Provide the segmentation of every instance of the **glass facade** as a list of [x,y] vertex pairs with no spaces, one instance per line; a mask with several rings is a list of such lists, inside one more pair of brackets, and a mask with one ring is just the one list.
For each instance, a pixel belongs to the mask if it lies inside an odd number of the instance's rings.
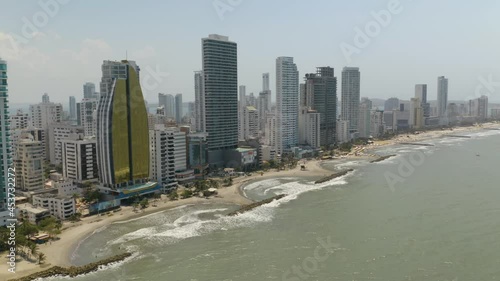
[[9,126],[9,114],[7,80],[7,62],[0,59],[0,211],[6,208],[6,191],[8,180],[8,170],[12,163],[12,155],[10,139]]

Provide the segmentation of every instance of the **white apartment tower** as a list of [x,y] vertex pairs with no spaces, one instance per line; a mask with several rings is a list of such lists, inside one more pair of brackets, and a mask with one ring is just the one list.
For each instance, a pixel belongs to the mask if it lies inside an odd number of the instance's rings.
[[20,108],[15,115],[11,115],[10,118],[10,128],[11,130],[20,129],[26,129],[29,125],[29,114],[27,113],[23,113],[23,112]]
[[96,139],[84,139],[77,135],[73,135],[68,139],[62,141],[62,150],[63,160],[62,164],[63,168],[63,177],[77,183],[83,183],[89,181],[98,181],[98,173],[97,160],[96,143]]
[[154,130],[149,130],[150,148],[150,178],[155,181],[156,181],[163,187],[163,191],[166,192],[177,187],[176,172],[185,171],[187,167],[186,150],[186,135],[184,132],[180,132],[178,128],[167,128],[162,125],[157,125]]
[[48,133],[49,160],[51,164],[57,165],[62,164],[62,160],[63,156],[62,151],[62,141],[68,139],[71,135],[75,134],[79,134],[83,136],[83,131],[84,131],[82,127],[74,126],[68,123],[54,123],[49,126]]
[[39,141],[35,141],[30,134],[29,138],[21,139],[18,142],[16,148],[17,152],[14,161],[16,169],[16,187],[25,191],[31,191],[43,188],[44,182],[44,160],[43,153],[44,149],[43,144]]
[[31,122],[32,126],[36,128],[47,129],[50,124],[54,123],[61,122],[62,118],[62,113],[63,109],[61,104],[52,103],[47,101],[46,103],[41,103],[34,105],[30,105]]
[[299,73],[296,65],[293,61],[293,57],[278,57],[276,60],[276,103],[277,133],[277,145],[276,149],[278,154],[281,155],[288,152],[298,144],[298,124],[299,102]]
[[96,118],[97,116],[97,112],[98,100],[93,98],[89,99],[84,99],[79,103],[77,103],[77,125],[83,127],[84,135],[88,137],[95,137],[97,132],[97,122]]

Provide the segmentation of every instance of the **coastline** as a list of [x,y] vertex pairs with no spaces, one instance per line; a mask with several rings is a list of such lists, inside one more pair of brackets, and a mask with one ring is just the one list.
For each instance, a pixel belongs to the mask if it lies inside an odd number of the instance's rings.
[[[39,252],[46,254],[46,263],[42,266],[24,261],[18,261],[15,275],[8,272],[6,262],[0,264],[0,280],[6,280],[26,276],[46,269],[52,266],[71,266],[71,256],[78,245],[85,239],[100,229],[116,222],[129,220],[164,211],[185,205],[219,203],[242,205],[253,203],[253,201],[246,197],[242,189],[247,184],[271,178],[290,177],[322,177],[330,175],[333,171],[322,167],[323,162],[331,163],[336,160],[308,160],[306,164],[306,170],[302,171],[299,164],[296,168],[280,171],[271,170],[263,174],[255,173],[251,176],[240,177],[233,180],[233,185],[229,187],[222,187],[218,189],[218,195],[209,199],[195,197],[170,201],[164,195],[155,208],[151,206],[143,211],[134,212],[132,207],[122,207],[121,211],[115,213],[111,216],[106,215],[87,217],[76,223],[64,222],[63,231],[59,236],[59,240],[39,246]],[[373,144],[354,146],[352,152],[343,160],[356,159],[367,159],[367,157],[375,157],[376,155],[366,153],[365,151],[399,144],[403,142],[418,142],[443,137],[451,134],[476,132],[490,128],[500,128],[500,123],[486,123],[481,126],[460,127],[449,130],[428,131],[417,134],[399,135],[390,140],[376,141]],[[299,163],[304,162],[300,159]]]
[[279,177],[296,176],[300,173],[310,176],[316,176],[320,177],[326,175],[330,172],[319,165],[321,161],[312,160],[308,162],[306,171],[300,171],[299,164],[296,168],[283,171],[270,171],[266,172],[261,177],[260,173],[255,173],[250,176],[235,178],[232,186],[219,188],[217,196],[208,199],[196,197],[171,201],[164,196],[157,203],[157,207],[149,207],[143,211],[134,212],[132,206],[122,206],[120,211],[115,213],[111,216],[105,215],[87,217],[76,223],[66,222],[63,224],[62,233],[58,236],[59,240],[43,245],[39,245],[39,252],[46,254],[46,262],[41,266],[23,260],[17,261],[15,274],[7,272],[8,267],[6,263],[0,264],[0,280],[6,280],[16,278],[20,278],[44,270],[52,266],[61,266],[65,267],[72,266],[71,261],[71,256],[80,243],[100,229],[116,222],[125,221],[169,210],[178,207],[199,204],[207,204],[215,203],[232,204],[242,206],[253,203],[253,201],[244,196],[242,189],[243,186],[250,182]]

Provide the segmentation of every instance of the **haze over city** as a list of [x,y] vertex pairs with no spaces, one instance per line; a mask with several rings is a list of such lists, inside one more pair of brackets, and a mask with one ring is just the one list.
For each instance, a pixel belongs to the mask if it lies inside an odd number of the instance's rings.
[[[385,99],[394,96],[408,100],[414,95],[414,84],[424,83],[429,85],[429,100],[435,100],[437,83],[436,76],[445,75],[450,79],[449,100],[472,99],[480,77],[500,82],[500,72],[497,66],[500,59],[499,2],[492,0],[475,2],[465,1],[398,1],[398,14],[392,14],[390,21],[348,62],[340,47],[343,42],[354,46],[355,28],[364,29],[369,22],[374,20],[373,14],[386,9],[391,1],[316,1],[312,3],[303,1],[156,1],[90,1],[66,1],[55,15],[33,33],[27,28],[28,34],[34,35],[25,42],[18,42],[18,49],[13,48],[11,36],[23,36],[24,18],[33,23],[33,16],[42,9],[38,1],[8,2],[2,3],[2,10],[10,12],[2,14],[0,33],[0,56],[10,62],[10,99],[12,103],[21,103],[30,100],[39,100],[43,93],[49,93],[52,101],[66,104],[68,95],[80,96],[84,82],[99,83],[102,60],[127,58],[137,61],[142,70],[155,69],[168,74],[153,90],[144,89],[145,100],[156,104],[158,92],[183,94],[185,101],[194,101],[193,72],[201,69],[200,38],[212,33],[223,34],[238,44],[238,85],[247,85],[247,93],[258,93],[261,88],[261,73],[270,72],[270,83],[275,101],[275,58],[279,56],[293,56],[297,65],[300,79],[307,73],[315,72],[316,66],[332,66],[338,77],[343,66],[357,66],[362,73],[361,96]],[[491,102],[499,101],[498,95],[494,93],[489,96]]]

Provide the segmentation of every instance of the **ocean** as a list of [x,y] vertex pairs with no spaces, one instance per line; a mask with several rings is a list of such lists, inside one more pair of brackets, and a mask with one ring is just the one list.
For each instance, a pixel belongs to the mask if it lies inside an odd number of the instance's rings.
[[[472,138],[454,138],[446,137],[423,141],[434,146],[402,146],[382,147],[373,151],[383,155],[394,154],[398,155],[384,161],[371,164],[364,160],[349,160],[324,164],[329,169],[354,168],[355,172],[316,186],[310,178],[279,178],[250,183],[243,188],[248,197],[258,200],[282,193],[289,196],[235,217],[223,216],[238,207],[233,205],[209,204],[186,206],[111,225],[98,230],[79,245],[71,260],[76,265],[85,264],[126,250],[134,252],[133,256],[122,262],[105,267],[98,271],[71,279],[80,281],[101,280],[113,281],[138,280],[156,281],[165,280],[236,280],[382,280],[386,281],[417,280],[500,280],[500,131],[486,130],[467,134]],[[53,277],[42,280],[69,280],[69,277]]]

